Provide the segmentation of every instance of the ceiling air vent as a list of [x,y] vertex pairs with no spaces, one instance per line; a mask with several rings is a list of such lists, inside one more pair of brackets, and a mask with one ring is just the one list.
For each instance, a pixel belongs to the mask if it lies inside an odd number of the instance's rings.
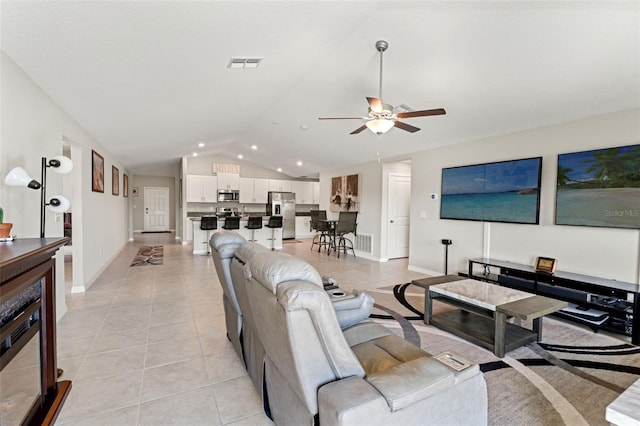
[[247,68],[253,68],[251,69],[257,68],[260,64],[263,58],[244,58],[232,57],[228,65],[228,68],[236,69]]

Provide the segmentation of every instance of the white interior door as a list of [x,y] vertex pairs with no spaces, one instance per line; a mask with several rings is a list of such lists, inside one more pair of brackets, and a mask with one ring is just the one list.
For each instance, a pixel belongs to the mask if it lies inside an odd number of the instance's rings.
[[155,188],[145,187],[144,190],[144,231],[150,232],[167,231],[169,230],[169,212],[168,208],[169,200],[169,188]]
[[409,253],[409,236],[410,212],[411,177],[404,175],[395,175],[389,174],[388,203],[388,255],[389,259],[396,258],[408,257]]

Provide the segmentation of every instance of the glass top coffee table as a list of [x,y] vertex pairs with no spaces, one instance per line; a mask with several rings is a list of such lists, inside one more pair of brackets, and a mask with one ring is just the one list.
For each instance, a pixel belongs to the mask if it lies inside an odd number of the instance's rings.
[[[469,279],[456,281],[428,286],[426,293],[424,323],[433,325],[490,350],[498,357],[503,357],[505,353],[532,341],[540,341],[542,334],[542,317],[567,307],[567,302],[532,294],[490,283]],[[437,315],[432,315],[432,303],[434,299],[459,308],[459,309],[442,313]],[[527,321],[533,321],[533,326],[531,330],[506,322],[508,316]]]

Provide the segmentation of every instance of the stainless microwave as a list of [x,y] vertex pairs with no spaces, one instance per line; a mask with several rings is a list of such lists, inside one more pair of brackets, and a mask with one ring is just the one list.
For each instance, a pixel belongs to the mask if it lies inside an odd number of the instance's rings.
[[239,190],[218,190],[217,195],[218,202],[239,202]]

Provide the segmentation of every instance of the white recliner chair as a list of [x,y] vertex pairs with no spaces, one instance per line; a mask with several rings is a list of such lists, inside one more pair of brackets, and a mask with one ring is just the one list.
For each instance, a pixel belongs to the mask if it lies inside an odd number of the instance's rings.
[[487,424],[487,398],[486,383],[476,364],[458,373],[377,323],[367,321],[341,329],[329,296],[323,289],[320,276],[314,268],[303,260],[282,253],[256,252],[245,267],[249,307],[258,336],[264,348],[264,387],[271,415],[276,425],[361,425],[398,425],[449,424],[482,425]]

